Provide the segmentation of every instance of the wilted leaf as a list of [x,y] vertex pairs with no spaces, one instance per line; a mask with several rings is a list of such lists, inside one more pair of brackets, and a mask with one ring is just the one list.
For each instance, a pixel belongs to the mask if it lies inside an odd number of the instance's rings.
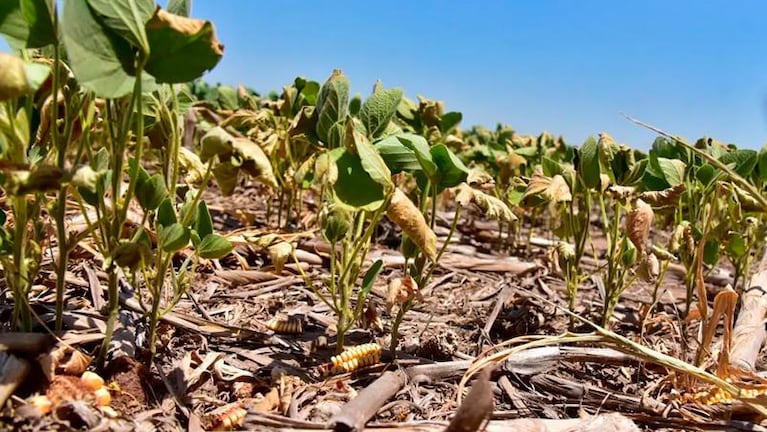
[[642,258],[638,271],[639,277],[646,282],[652,283],[656,281],[660,273],[660,264],[658,259],[656,255],[651,253],[652,254],[645,254]]
[[650,230],[654,219],[653,208],[640,199],[637,199],[633,209],[627,214],[626,223],[626,231],[629,238],[641,255],[646,249],[646,243],[648,239]]
[[463,206],[467,206],[473,203],[483,210],[486,217],[503,221],[510,223],[518,219],[507,205],[499,199],[483,192],[472,188],[465,183],[458,186],[458,191],[455,198],[456,202]]
[[36,91],[48,76],[50,72],[50,68],[45,65],[34,63],[26,63],[20,58],[16,56],[0,52],[0,101],[16,98]]
[[422,214],[415,205],[400,189],[396,188],[393,194],[386,213],[388,218],[402,229],[403,233],[407,235],[421,250],[433,262],[436,258],[436,235],[426,222]]
[[564,178],[560,175],[555,175],[546,189],[544,193],[551,201],[558,202],[568,202],[572,200],[572,196],[568,185]]
[[271,260],[275,268],[275,273],[281,273],[282,270],[289,257],[291,256],[293,249],[292,245],[289,242],[282,241],[268,247],[268,253]]
[[496,184],[492,176],[483,170],[474,168],[470,170],[468,177],[466,182],[469,186],[482,189],[487,188],[491,188]]
[[410,276],[395,278],[390,281],[387,288],[386,301],[387,310],[391,311],[394,306],[401,305],[412,297],[415,296],[420,296],[415,280]]
[[171,83],[179,83],[188,82],[200,77],[204,72],[213,68],[219,61],[223,55],[224,45],[217,39],[214,25],[209,21],[189,18],[166,12],[158,7],[154,15],[146,24],[146,32],[151,52],[146,64],[146,70],[154,76],[158,82]]
[[266,185],[275,189],[279,187],[269,159],[261,148],[256,144],[246,138],[235,138],[233,145],[234,152],[242,158],[242,164],[241,169]]
[[205,166],[198,155],[190,150],[182,146],[179,147],[178,160],[180,165],[187,173],[184,180],[189,184],[199,184],[204,178],[206,170]]
[[636,188],[631,186],[611,185],[606,190],[607,195],[615,199],[623,201],[627,200],[633,196],[636,191]]
[[652,206],[658,207],[673,206],[677,205],[680,197],[686,189],[684,182],[677,185],[660,191],[646,191],[639,194],[639,198]]
[[317,182],[326,186],[331,186],[335,184],[338,178],[338,167],[330,153],[326,151],[317,156],[316,161],[314,164],[315,179]]

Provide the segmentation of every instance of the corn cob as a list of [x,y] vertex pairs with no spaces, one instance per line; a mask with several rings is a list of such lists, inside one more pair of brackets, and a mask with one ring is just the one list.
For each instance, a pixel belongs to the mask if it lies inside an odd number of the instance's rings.
[[288,334],[299,334],[303,333],[303,322],[301,318],[295,317],[290,317],[286,319],[273,318],[266,323],[266,327],[272,330],[277,333]]
[[323,365],[320,368],[324,375],[330,375],[346,373],[354,371],[361,367],[369,366],[379,362],[382,354],[382,347],[376,343],[368,343],[348,348],[341,354],[331,357],[331,362]]
[[212,426],[218,430],[235,430],[241,428],[244,422],[247,410],[243,408],[239,402],[236,402],[222,406],[216,409],[207,415],[212,419]]
[[[727,391],[717,387],[709,390],[696,393],[691,396],[690,401],[706,405],[723,404],[730,404],[735,402],[738,400]],[[741,389],[741,398],[755,398],[767,394],[767,387],[763,386],[759,386],[757,387]]]

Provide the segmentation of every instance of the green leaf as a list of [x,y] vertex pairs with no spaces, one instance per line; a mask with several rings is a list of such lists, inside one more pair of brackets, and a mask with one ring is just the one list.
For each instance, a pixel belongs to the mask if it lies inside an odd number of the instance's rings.
[[718,159],[723,163],[731,167],[735,172],[744,177],[749,177],[758,162],[758,154],[756,151],[747,149],[741,149],[728,152],[724,154]]
[[227,85],[221,85],[216,88],[216,99],[222,109],[229,110],[236,110],[239,106],[236,90],[232,87]]
[[350,102],[349,103],[349,114],[350,114],[357,117],[361,109],[362,103],[362,99],[360,94],[355,94],[355,96],[351,98]]
[[347,77],[339,70],[334,70],[331,76],[323,85],[320,90],[317,100],[318,119],[317,124],[317,135],[325,144],[332,148],[341,146],[340,133],[343,129],[339,130],[337,124],[345,119],[348,113],[349,105],[349,82]]
[[593,137],[589,136],[580,149],[578,171],[584,183],[587,188],[598,189],[601,185],[600,172],[599,149],[597,141]]
[[107,0],[87,0],[88,5],[98,18],[101,24],[121,37],[135,47],[139,48],[144,55],[148,54],[150,48],[145,29],[145,24],[152,16],[155,11],[155,4],[153,0],[123,0],[119,1]]
[[759,151],[758,158],[758,168],[759,176],[763,181],[767,182],[767,144]]
[[203,237],[197,249],[197,252],[200,257],[208,259],[219,259],[224,257],[230,253],[233,249],[233,245],[225,238],[217,234],[209,234]]
[[204,72],[213,68],[219,61],[223,55],[223,46],[217,38],[214,25],[209,21],[188,18],[170,13],[158,8],[156,12],[145,26],[151,52],[146,64],[146,70],[153,75],[158,82],[169,83],[179,83],[188,82],[200,77]]
[[454,187],[465,181],[468,177],[469,171],[463,162],[447,147],[443,144],[439,144],[430,148],[430,153],[434,162],[438,168],[436,176],[438,180],[436,185],[439,190],[446,188]]
[[744,256],[748,253],[748,249],[746,241],[744,237],[740,233],[734,232],[730,232],[730,233],[727,245],[727,251],[732,257],[736,258],[740,258]]
[[207,205],[204,201],[200,201],[198,208],[198,215],[196,219],[194,230],[198,233],[202,239],[213,233],[213,224],[211,216]]
[[713,266],[717,264],[720,256],[720,242],[717,240],[708,240],[704,246],[703,260],[705,264]]
[[170,13],[181,16],[185,17],[189,17],[191,14],[191,0],[169,0],[166,8]]
[[446,113],[442,115],[440,122],[440,129],[443,134],[445,134],[449,132],[457,126],[462,120],[462,112],[456,112],[452,111]]
[[170,198],[166,198],[160,205],[158,209],[157,216],[157,220],[161,226],[167,227],[177,223],[177,218],[176,213]]
[[119,266],[134,269],[141,263],[142,259],[147,259],[151,252],[147,249],[145,245],[139,242],[129,242],[125,241],[120,243],[114,250],[112,254],[112,261]]
[[661,157],[669,159],[675,159],[680,157],[681,153],[674,142],[664,137],[657,137],[653,143],[650,151],[656,155],[657,157]]
[[20,50],[24,48],[40,48],[56,42],[56,36],[53,25],[53,2],[45,0],[2,0],[0,4],[0,33],[6,36],[9,46],[15,50]]
[[368,173],[363,167],[359,155],[352,154],[345,148],[341,147],[330,151],[329,156],[336,162],[338,177],[334,185],[335,196],[338,203],[352,209],[362,209],[368,211],[375,211],[383,205],[385,197],[383,185],[372,179]]
[[159,230],[159,243],[163,250],[167,252],[172,253],[180,250],[187,246],[190,240],[190,229],[181,225],[180,223],[175,223],[168,226],[161,226]]
[[320,90],[320,86],[318,82],[314,81],[306,81],[300,93],[305,99],[306,104],[311,105],[315,105],[317,101],[318,95]]
[[421,164],[416,156],[414,151],[407,147],[395,136],[389,136],[377,142],[374,146],[392,173],[398,173],[403,171],[410,172],[421,170]]
[[717,176],[715,168],[709,164],[704,164],[698,168],[695,175],[698,180],[702,183],[704,187],[709,185]]
[[362,166],[374,181],[384,186],[387,191],[393,187],[393,183],[391,179],[391,173],[380,155],[369,141],[367,137],[355,129],[354,122],[352,117],[347,117],[347,127],[345,135],[347,140],[352,138],[353,142],[349,144],[354,146],[359,156]]
[[164,177],[158,173],[151,176],[145,181],[138,181],[136,187],[136,197],[139,203],[145,211],[156,210],[164,200],[168,198],[168,191],[166,186]]
[[427,177],[433,179],[437,176],[438,167],[433,158],[428,142],[423,136],[410,133],[402,133],[395,136],[406,147],[413,151]]
[[135,78],[131,74],[135,73],[134,65],[135,55],[131,46],[128,42],[102,26],[92,12],[85,0],[66,0],[64,4],[61,25],[63,39],[71,68],[80,85],[94,92],[98,97],[111,98],[116,98],[124,96],[132,92]]
[[544,156],[541,160],[541,165],[543,174],[547,177],[553,177],[556,175],[563,175],[564,171],[563,167],[557,162],[549,158]]
[[363,280],[358,294],[359,298],[358,302],[363,302],[372,289],[374,284],[375,280],[383,269],[383,261],[379,259],[372,264],[363,277]]
[[[684,178],[686,166],[684,162],[678,159],[670,159],[659,157],[656,160],[659,168],[663,175],[662,177],[671,187],[676,186],[684,182]],[[651,165],[653,162],[651,159]]]
[[359,115],[371,139],[378,137],[385,131],[389,123],[395,114],[403,95],[402,89],[398,88],[390,89],[379,89],[372,94],[365,102],[360,109]]

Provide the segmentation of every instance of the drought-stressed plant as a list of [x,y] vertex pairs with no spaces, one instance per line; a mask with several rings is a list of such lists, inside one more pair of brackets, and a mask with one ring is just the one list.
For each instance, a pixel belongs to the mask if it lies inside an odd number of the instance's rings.
[[[212,232],[212,224],[201,195],[214,163],[205,166],[182,146],[183,124],[181,120],[190,99],[183,83],[193,80],[216,64],[223,53],[211,22],[187,18],[190,2],[171,0],[166,11],[150,0],[116,3],[97,0],[67,0],[60,15],[54,2],[4,2],[0,29],[13,47],[29,58],[28,48],[40,48],[52,58],[41,57],[26,63],[19,58],[3,55],[3,73],[13,73],[24,88],[3,92],[3,162],[6,167],[4,188],[10,194],[14,233],[3,234],[3,267],[13,291],[21,327],[29,328],[26,293],[35,276],[41,252],[42,204],[49,202],[43,192],[56,191],[58,196],[49,206],[56,223],[57,253],[56,328],[61,329],[66,263],[70,249],[87,235],[91,235],[108,273],[109,316],[102,354],[107,352],[119,304],[119,267],[129,269],[129,277],[139,289],[144,285],[152,295],[152,305],[148,310],[152,343],[167,276],[174,290],[165,310],[177,302],[184,291],[194,266],[192,256],[204,258],[220,257],[232,248],[227,241]],[[70,238],[66,232],[64,216],[69,197],[76,200],[88,227]],[[195,250],[178,269],[171,269],[172,256],[191,241]],[[156,163],[161,172],[151,174],[143,167],[147,155]],[[177,182],[182,167],[189,171],[191,180],[179,189]],[[0,76],[0,88],[12,82],[10,75]],[[30,124],[33,110],[39,115],[40,124]],[[176,206],[181,189],[186,190],[180,209]]]

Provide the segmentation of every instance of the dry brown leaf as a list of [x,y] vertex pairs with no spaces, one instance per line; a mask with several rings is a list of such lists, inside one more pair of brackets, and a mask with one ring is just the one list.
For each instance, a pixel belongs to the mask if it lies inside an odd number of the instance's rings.
[[410,276],[392,279],[389,283],[387,289],[386,302],[387,310],[391,312],[393,306],[402,304],[414,296],[418,299],[423,300],[418,289],[415,280]]
[[63,373],[69,375],[80,375],[87,370],[92,361],[92,357],[85,354],[68,345],[58,344],[51,352],[42,354],[38,357],[38,361],[47,379],[51,381],[57,373]]
[[637,249],[641,256],[646,250],[646,243],[648,239],[650,230],[654,219],[654,213],[651,207],[642,200],[637,198],[634,208],[628,214],[626,220],[626,231],[628,237]]
[[650,253],[643,256],[638,270],[638,274],[643,281],[650,282],[655,282],[660,273],[660,265],[659,261],[657,257],[654,253]]
[[185,182],[191,184],[199,184],[204,178],[206,170],[205,166],[197,154],[182,146],[180,146],[178,156],[179,163],[184,170],[186,170]]
[[673,206],[678,205],[678,199],[686,189],[684,182],[680,184],[660,191],[646,191],[639,194],[639,198],[652,206],[658,207]]
[[[146,24],[147,29],[157,30],[158,29],[170,28],[184,34],[194,35],[198,33],[203,29],[207,22],[203,20],[184,17],[170,13],[158,7],[157,11],[154,15]],[[220,42],[214,35],[211,39],[210,44],[212,49],[216,55],[223,56],[223,50],[224,46]]]
[[432,261],[436,260],[437,250],[436,246],[437,240],[436,235],[432,229],[430,228],[422,214],[411,200],[400,189],[396,188],[394,192],[386,212],[387,217],[402,229],[402,230],[420,249]]
[[546,196],[551,200],[555,202],[566,202],[572,200],[572,196],[568,185],[565,178],[558,174],[551,178],[551,181],[545,192]]
[[518,219],[511,210],[506,203],[497,198],[478,190],[472,188],[465,183],[458,186],[458,192],[455,198],[456,202],[463,206],[467,206],[471,203],[473,203],[483,210],[484,214],[489,218],[503,221],[511,223]]
[[484,171],[479,169],[471,169],[468,174],[466,182],[473,187],[482,188],[488,188],[492,189],[495,184],[494,178]]

